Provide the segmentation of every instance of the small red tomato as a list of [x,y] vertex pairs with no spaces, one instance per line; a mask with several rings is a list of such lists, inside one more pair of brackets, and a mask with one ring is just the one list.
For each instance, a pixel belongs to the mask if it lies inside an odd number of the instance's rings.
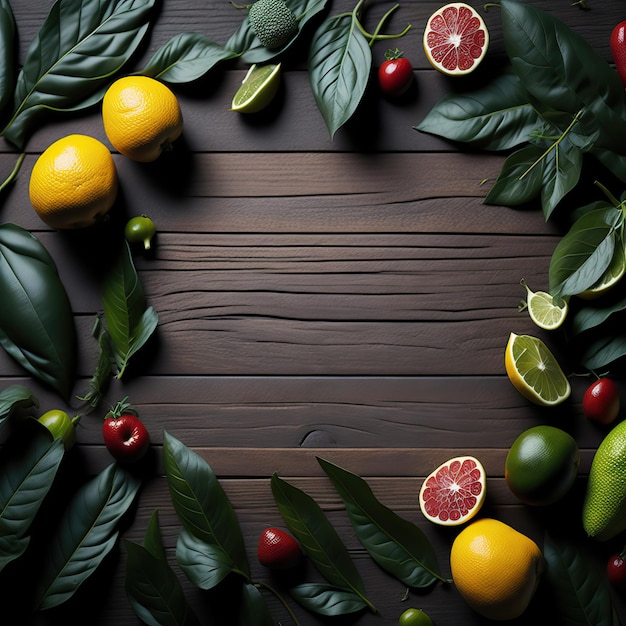
[[618,73],[624,86],[626,87],[626,20],[619,23],[612,31],[610,39],[610,47],[613,59]]
[[622,552],[613,554],[609,559],[607,563],[607,575],[611,584],[620,589],[626,589],[626,562],[623,557],[626,556],[626,547]]
[[118,461],[128,463],[134,463],[144,456],[150,445],[150,436],[145,426],[125,398],[117,404],[105,418],[102,429],[105,445],[112,456]]
[[602,377],[590,385],[583,396],[582,405],[584,414],[587,418],[603,424],[608,424],[612,422],[617,418],[620,408],[620,402],[619,391],[616,384],[610,378]]
[[413,68],[409,60],[403,57],[403,53],[396,48],[395,50],[388,49],[385,54],[385,60],[380,66],[378,72],[378,80],[381,91],[385,94],[394,97],[398,97],[404,94],[408,89],[414,79],[413,72]]
[[288,569],[294,567],[300,560],[302,553],[299,544],[293,537],[283,530],[273,527],[269,527],[262,531],[259,538],[257,550],[258,559],[261,564],[271,569],[280,570]]

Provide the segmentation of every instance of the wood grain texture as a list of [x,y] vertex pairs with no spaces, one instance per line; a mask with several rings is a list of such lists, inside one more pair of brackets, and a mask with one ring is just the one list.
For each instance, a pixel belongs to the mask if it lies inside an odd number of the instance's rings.
[[[78,367],[74,394],[85,393],[98,358],[92,325],[102,311],[101,288],[128,216],[147,212],[159,228],[152,253],[133,256],[147,299],[160,315],[157,333],[122,380],[114,380],[97,411],[83,415],[58,498],[67,498],[74,487],[112,463],[101,437],[101,421],[109,407],[127,395],[150,430],[153,447],[142,469],[145,479],[137,504],[124,521],[121,538],[140,543],[153,510],[158,510],[167,554],[203,626],[235,626],[230,609],[238,600],[227,590],[207,594],[194,588],[176,565],[175,548],[180,529],[163,474],[161,451],[165,431],[181,440],[211,465],[232,502],[243,531],[253,577],[281,586],[256,560],[256,541],[263,527],[282,524],[268,482],[274,472],[315,497],[348,547],[378,612],[331,622],[345,626],[393,625],[409,605],[424,608],[437,626],[488,626],[468,608],[452,586],[439,584],[427,593],[410,592],[376,566],[358,542],[339,497],[315,460],[324,457],[364,477],[383,503],[418,526],[431,541],[446,576],[451,543],[458,530],[431,525],[419,511],[417,495],[423,479],[442,461],[460,454],[476,454],[486,467],[488,494],[483,514],[505,521],[543,545],[546,531],[572,537],[599,570],[620,541],[598,544],[581,536],[580,507],[593,454],[607,431],[583,418],[581,399],[588,380],[572,361],[568,342],[560,333],[542,335],[572,376],[571,400],[552,410],[530,405],[511,385],[504,371],[504,348],[510,332],[537,334],[537,329],[517,307],[525,294],[520,278],[536,289],[546,289],[548,263],[565,225],[560,219],[547,221],[535,206],[514,209],[484,204],[485,195],[501,169],[505,155],[475,152],[414,129],[441,96],[481,85],[506,64],[498,7],[482,11],[491,33],[490,56],[471,78],[452,80],[429,68],[420,42],[426,20],[442,3],[438,0],[401,3],[386,27],[393,33],[412,23],[411,33],[396,43],[415,66],[415,85],[405,100],[394,102],[381,98],[372,80],[355,117],[331,141],[308,84],[306,46],[299,46],[283,59],[283,81],[276,101],[259,116],[242,116],[228,109],[248,66],[241,58],[225,63],[192,85],[175,85],[186,127],[174,150],[154,164],[136,164],[114,152],[121,192],[107,222],[95,230],[71,232],[50,231],[32,210],[28,197],[29,175],[39,154],[55,139],[78,131],[107,143],[98,106],[78,114],[50,115],[33,131],[17,181],[1,197],[2,221],[17,223],[35,234],[53,256],[72,304],[78,336]],[[520,504],[504,483],[504,462],[511,443],[525,428],[544,423],[560,426],[577,438],[582,466],[574,490],[556,507],[537,509]],[[125,548],[122,540],[96,573],[63,607],[33,616],[24,610],[29,568],[11,570],[5,578],[2,626],[46,626],[87,621],[94,626],[137,626],[124,589]],[[224,43],[244,18],[229,2],[213,0],[166,0],[155,7],[155,24],[131,64],[138,71],[165,42],[180,32],[198,32]],[[586,0],[588,11],[566,0],[532,0],[582,34],[609,61],[609,33],[624,16],[616,0]],[[67,405],[22,370],[3,350],[0,354],[0,385],[26,384],[39,399],[41,412],[58,406],[74,414],[81,410],[76,397]],[[21,64],[53,1],[11,0],[19,29],[18,56]],[[542,588],[526,614],[510,624],[558,623],[549,613],[550,590]],[[0,179],[10,171],[18,156],[12,146],[0,140]],[[59,515],[50,502],[36,531],[43,542]],[[284,608],[268,593],[266,599],[277,624],[292,624]],[[366,21],[373,28],[390,3],[368,3]],[[302,626],[330,624],[292,604]],[[329,1],[326,15],[353,9],[351,0]],[[373,46],[374,69],[382,61],[387,41]],[[620,618],[626,620],[625,598],[613,595]],[[320,578],[307,562],[306,579]]]

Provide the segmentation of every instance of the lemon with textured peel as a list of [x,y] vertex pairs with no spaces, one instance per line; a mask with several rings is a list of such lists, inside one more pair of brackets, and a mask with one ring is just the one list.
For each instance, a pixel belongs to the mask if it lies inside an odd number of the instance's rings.
[[501,621],[514,619],[523,614],[533,597],[545,568],[545,561],[541,551],[533,540],[501,521],[489,518],[483,518],[469,523],[456,537],[451,548],[450,559],[451,573],[455,586],[468,605],[481,615],[489,619]]
[[566,301],[561,298],[557,303],[552,295],[543,291],[532,291],[523,279],[521,283],[526,289],[527,293],[526,304],[530,318],[538,327],[547,330],[554,330],[560,327],[566,318],[568,311],[568,305]]
[[255,64],[250,67],[241,85],[234,96],[231,105],[231,110],[243,113],[255,113],[260,111],[267,107],[276,95],[280,83],[281,63],[259,66]]
[[610,290],[619,282],[626,272],[626,254],[623,245],[617,245],[610,263],[607,269],[601,278],[590,288],[578,294],[578,297],[587,300],[592,300],[598,298]]
[[571,387],[557,360],[549,349],[539,338],[528,335],[519,335],[511,333],[505,350],[505,366],[508,377],[517,390],[525,397],[536,404],[544,406],[553,406],[561,403],[568,398],[571,392]]

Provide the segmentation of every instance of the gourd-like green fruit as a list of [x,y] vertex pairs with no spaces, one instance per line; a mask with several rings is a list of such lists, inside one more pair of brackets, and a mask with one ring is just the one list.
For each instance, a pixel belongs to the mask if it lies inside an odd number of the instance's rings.
[[601,541],[607,541],[626,529],[626,421],[622,421],[609,432],[598,447],[591,465],[583,508],[583,526],[589,536]]
[[263,46],[271,50],[280,48],[296,35],[298,29],[296,17],[283,0],[258,0],[250,6],[248,18],[251,26]]

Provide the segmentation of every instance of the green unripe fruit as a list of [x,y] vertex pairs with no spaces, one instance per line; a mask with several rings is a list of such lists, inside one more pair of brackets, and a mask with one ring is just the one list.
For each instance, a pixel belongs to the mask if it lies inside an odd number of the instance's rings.
[[151,241],[156,233],[156,227],[153,221],[146,215],[144,214],[131,218],[126,224],[124,232],[126,240],[130,243],[143,243],[145,250],[149,250],[151,246]]
[[294,14],[283,0],[258,0],[249,7],[249,22],[252,29],[264,47],[270,50],[279,49],[295,36],[298,30],[297,20]]
[[73,447],[76,441],[75,428],[75,422],[77,418],[72,419],[67,413],[61,410],[50,410],[39,417],[38,421],[46,427],[51,433],[55,439],[62,439],[66,451]]
[[433,623],[429,616],[423,611],[420,609],[410,608],[403,612],[399,619],[399,626],[433,626]]

